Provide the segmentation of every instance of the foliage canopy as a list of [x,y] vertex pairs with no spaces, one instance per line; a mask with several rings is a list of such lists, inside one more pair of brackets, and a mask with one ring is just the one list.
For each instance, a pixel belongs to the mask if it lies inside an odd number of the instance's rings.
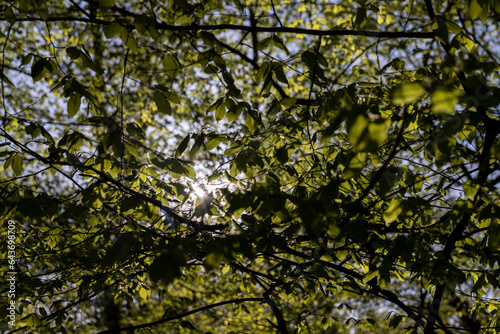
[[[29,333],[233,333],[264,332],[295,333],[406,332],[411,333],[500,332],[499,312],[500,208],[499,200],[500,142],[499,36],[500,0],[443,1],[270,1],[238,0],[160,1],[84,0],[10,0],[1,3],[1,147],[0,214],[3,222],[11,219],[17,223],[16,329],[2,322],[1,331]],[[2,238],[1,253],[7,257],[7,243]],[[10,288],[3,280],[2,295]]]

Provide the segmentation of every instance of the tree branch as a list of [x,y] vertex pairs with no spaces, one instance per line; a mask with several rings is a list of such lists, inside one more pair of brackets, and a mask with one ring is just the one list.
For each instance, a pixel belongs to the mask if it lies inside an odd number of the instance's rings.
[[[434,39],[434,32],[413,32],[391,31],[369,31],[359,30],[337,29],[323,30],[302,28],[286,27],[273,27],[251,26],[232,24],[198,25],[199,24],[183,25],[172,25],[163,23],[159,23],[155,26],[160,30],[173,31],[209,31],[232,30],[260,33],[274,33],[299,34],[317,36],[356,36],[382,38],[397,38],[420,39]],[[86,18],[67,16],[61,16],[59,17],[50,17],[45,20],[41,18],[31,17],[16,18],[16,22],[81,22],[108,25],[113,22],[95,18]],[[0,22],[5,22],[7,19],[0,19]]]
[[285,334],[289,334],[286,324],[286,322],[281,312],[274,301],[267,299],[265,302],[270,305],[271,308],[276,318],[277,322],[277,327],[278,333]]
[[[479,170],[477,180],[480,187],[485,187],[490,168],[489,163],[491,156],[491,150],[500,131],[500,121],[490,118],[487,113],[487,109],[483,106],[478,104],[476,107],[477,112],[483,119],[486,129],[486,133],[481,152],[478,160],[479,164]],[[465,212],[459,222],[447,237],[445,245],[442,252],[442,259],[447,263],[452,261],[452,252],[456,247],[456,242],[463,238],[463,234],[469,224],[472,216],[472,212]],[[445,283],[437,284],[432,302],[429,306],[429,317],[424,329],[424,334],[431,334],[435,332],[434,328],[435,324],[438,319],[439,312],[445,289]],[[467,96],[475,96],[476,91],[482,87],[470,87],[467,83],[467,78],[464,72],[457,66],[455,72]],[[433,21],[437,18],[433,7],[432,0],[425,0],[426,9],[429,16]],[[473,201],[474,207],[480,207],[482,203],[480,196],[482,190],[479,189]],[[441,42],[443,48],[448,55],[450,51],[449,43]]]
[[137,329],[146,328],[156,326],[166,322],[184,318],[184,317],[213,308],[229,304],[237,304],[245,302],[250,302],[254,301],[257,302],[261,302],[265,299],[261,297],[255,297],[253,298],[248,298],[234,299],[221,302],[205,306],[186,312],[180,314],[155,321],[139,325],[126,327],[98,332],[98,334],[105,334],[118,333],[128,331],[133,331]]

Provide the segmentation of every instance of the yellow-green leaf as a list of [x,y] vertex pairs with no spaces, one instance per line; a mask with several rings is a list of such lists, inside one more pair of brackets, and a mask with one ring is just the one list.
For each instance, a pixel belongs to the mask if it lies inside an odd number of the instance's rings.
[[423,97],[426,91],[424,87],[418,82],[412,83],[405,83],[398,86],[393,89],[392,94],[392,100],[393,104],[400,105],[409,104],[414,102],[418,100]]
[[401,213],[402,211],[402,206],[403,200],[400,198],[393,198],[389,204],[388,208],[384,211],[383,216],[384,221],[388,224],[389,224],[395,221]]
[[479,185],[475,183],[473,183],[469,180],[463,184],[463,189],[465,196],[471,200],[473,200],[476,194],[479,189]]
[[225,274],[229,272],[230,268],[230,267],[229,263],[225,263],[225,264],[222,270],[222,274]]
[[72,117],[76,115],[80,108],[81,102],[81,95],[79,94],[73,94],[70,98],[67,105],[67,110],[70,117]]
[[249,130],[252,134],[255,132],[256,128],[256,123],[254,119],[250,114],[251,113],[247,113],[246,117],[245,118],[245,123]]
[[451,114],[455,111],[455,107],[458,101],[458,99],[461,93],[460,90],[447,88],[448,87],[439,86],[431,95],[431,110],[435,115]]
[[479,16],[482,10],[482,8],[480,4],[479,4],[477,0],[471,0],[469,7],[469,17],[473,20]]
[[133,52],[136,52],[138,46],[132,31],[129,30],[125,27],[121,27],[120,31],[121,37],[123,44]]
[[176,76],[177,72],[181,69],[181,65],[179,61],[175,55],[170,53],[169,53],[167,54],[166,54],[163,60],[163,65],[167,75],[172,78]]
[[346,179],[350,179],[358,175],[366,165],[366,162],[368,154],[365,152],[359,152],[361,153],[357,153],[355,157],[351,159],[348,165],[344,170],[342,176],[342,178]]

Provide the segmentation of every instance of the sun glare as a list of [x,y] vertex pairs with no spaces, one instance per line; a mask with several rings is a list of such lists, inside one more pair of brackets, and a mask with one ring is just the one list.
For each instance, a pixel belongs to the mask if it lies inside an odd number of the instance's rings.
[[195,182],[191,184],[192,193],[197,197],[200,198],[202,198],[206,196],[206,192],[204,188],[201,184]]

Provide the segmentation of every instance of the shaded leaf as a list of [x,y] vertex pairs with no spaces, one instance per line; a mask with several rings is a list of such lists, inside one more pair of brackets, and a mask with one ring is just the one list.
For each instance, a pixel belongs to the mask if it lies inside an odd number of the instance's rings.
[[0,80],[6,83],[10,86],[15,87],[15,86],[8,78],[3,72],[4,71],[0,70]]
[[185,137],[180,143],[176,151],[175,156],[177,157],[181,155],[186,149],[189,142],[191,138],[191,135],[189,134],[185,136]]
[[172,78],[174,78],[177,74],[180,69],[181,69],[181,65],[179,61],[175,55],[170,53],[167,53],[163,59],[163,65],[167,75]]
[[121,29],[121,25],[118,23],[114,21],[107,25],[105,29],[104,28],[104,33],[106,37],[106,38],[110,39],[116,36],[120,33]]
[[13,171],[16,176],[19,176],[22,172],[22,163],[23,159],[18,155],[17,154],[12,156],[11,165]]
[[172,111],[169,100],[167,98],[164,93],[156,89],[153,93],[153,99],[159,111],[164,114],[171,115]]

